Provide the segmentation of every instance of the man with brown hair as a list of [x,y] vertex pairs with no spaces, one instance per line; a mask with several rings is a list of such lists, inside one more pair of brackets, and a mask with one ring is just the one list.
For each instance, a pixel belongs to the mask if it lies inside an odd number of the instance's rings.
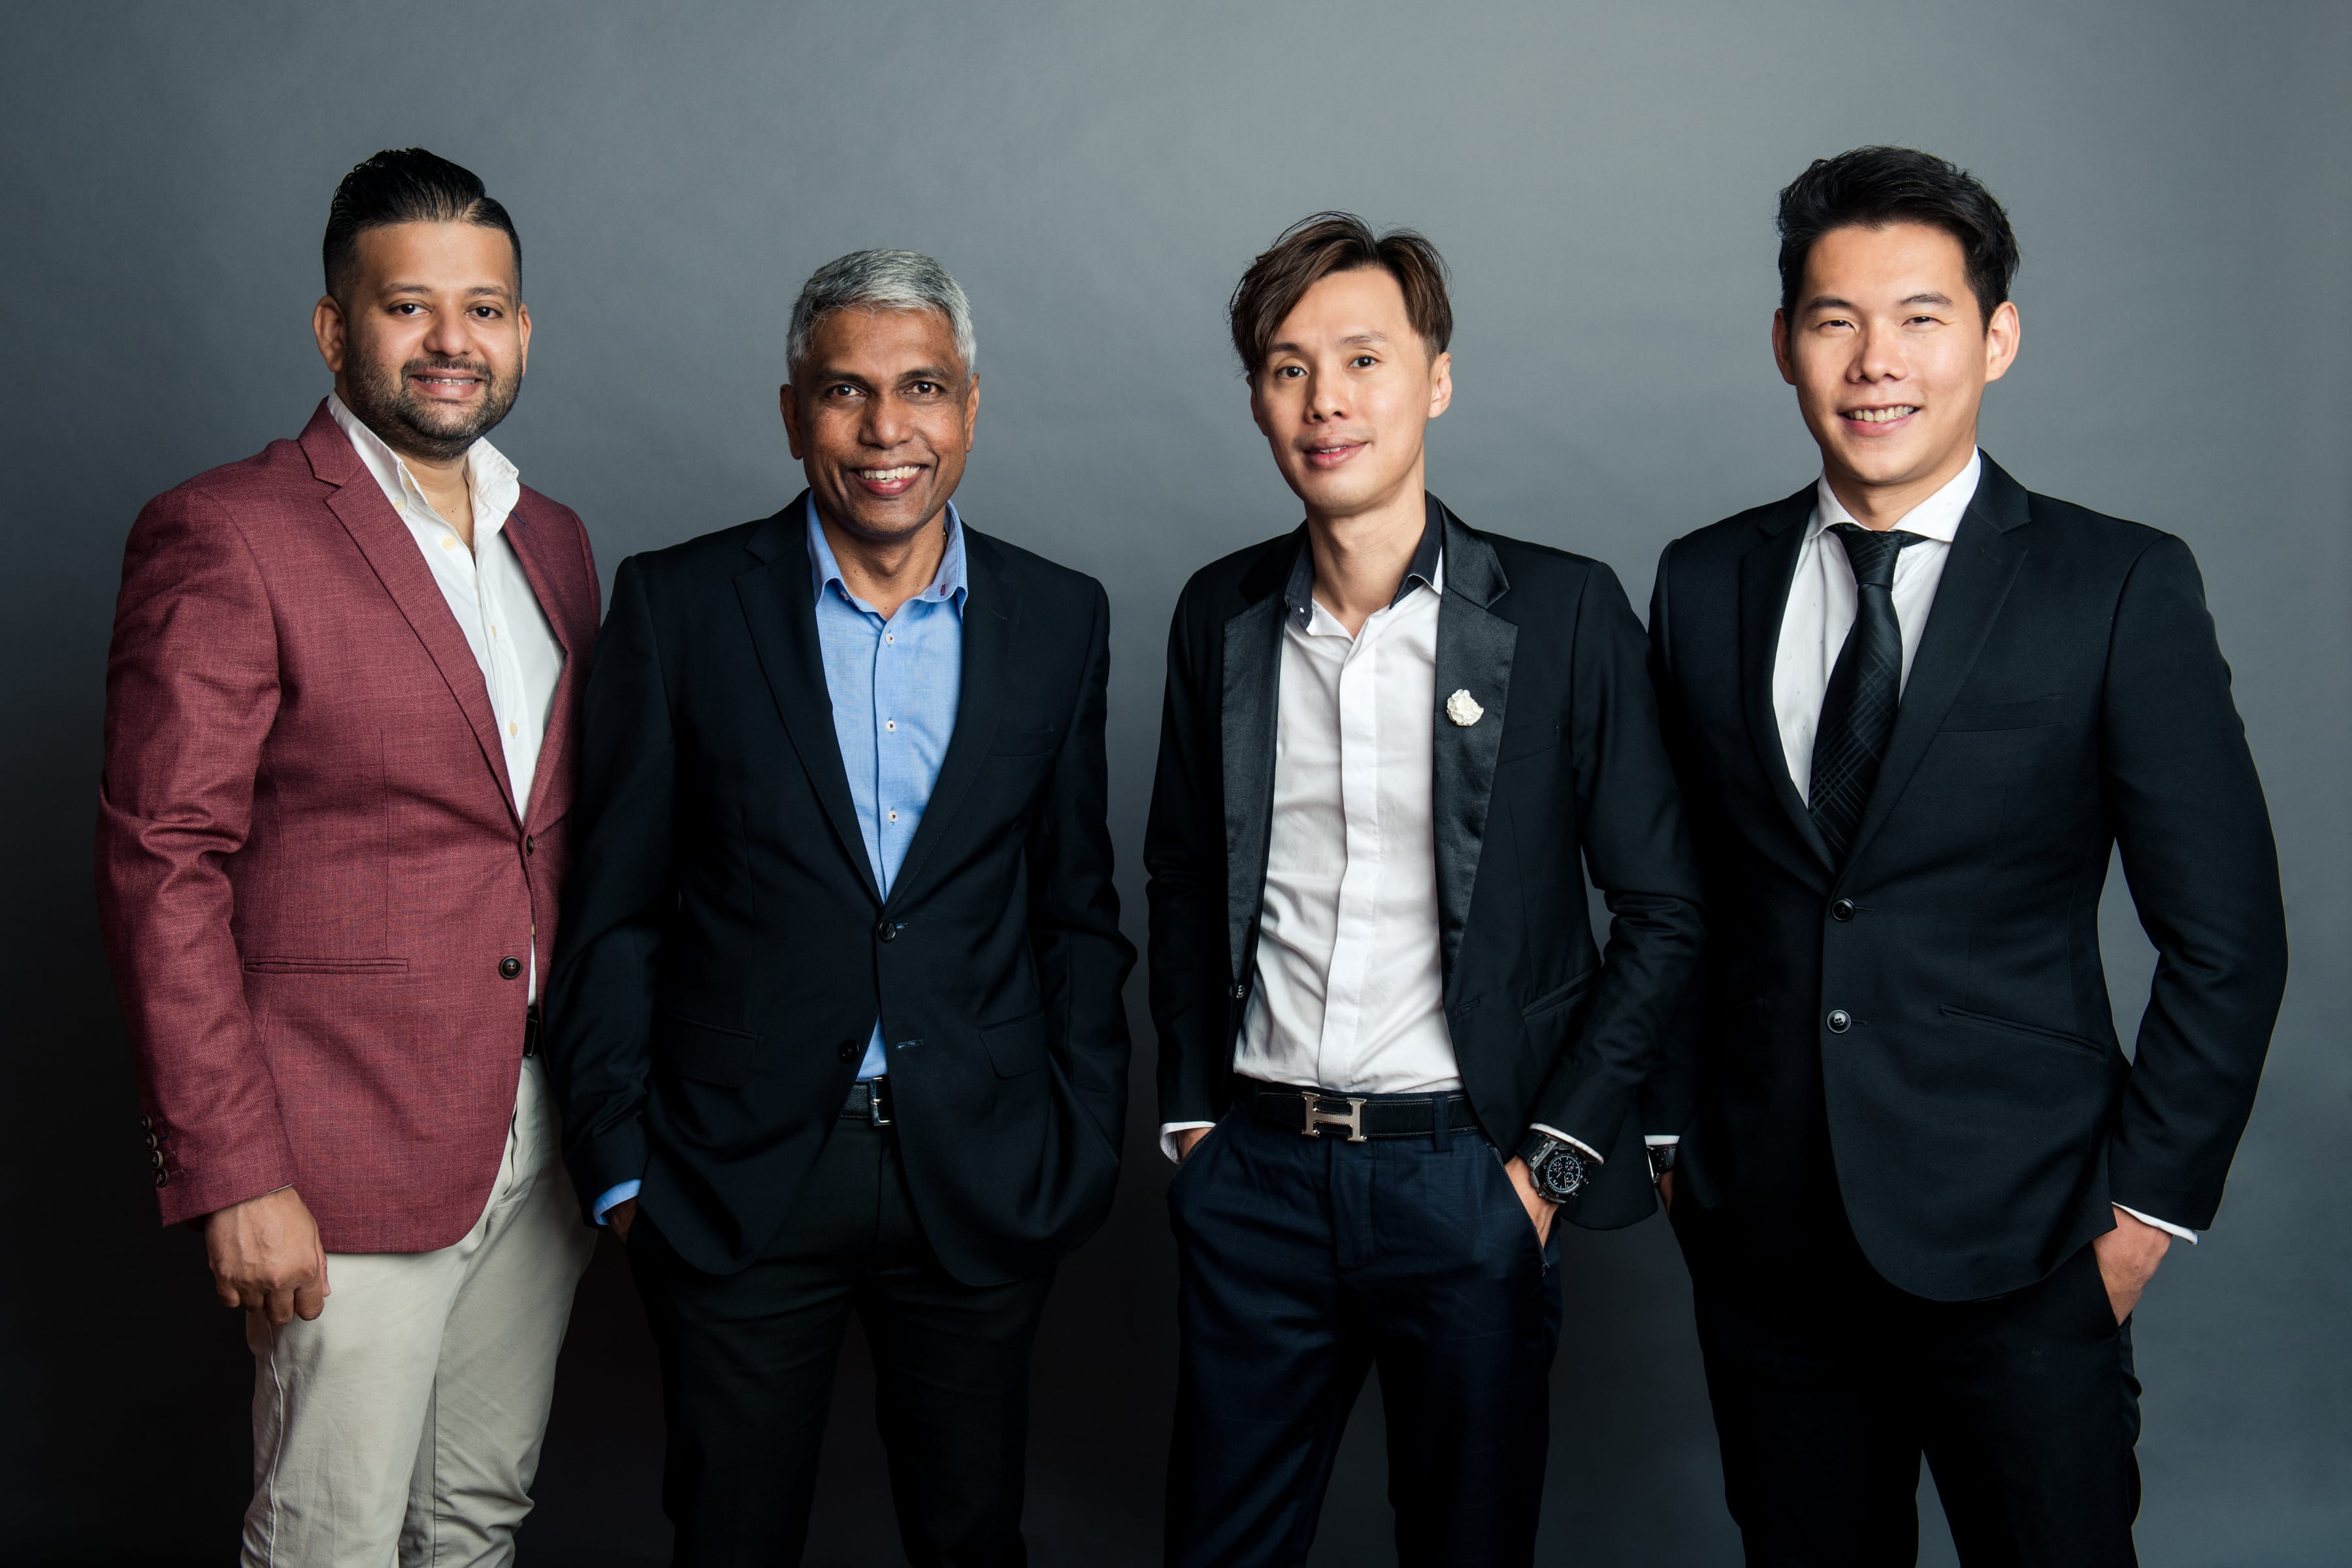
[[[1654,1208],[1637,1095],[1700,943],[1697,886],[1644,667],[1644,637],[1613,574],[1599,562],[1470,530],[1424,489],[1424,429],[1449,404],[1451,309],[1436,249],[1410,231],[1378,237],[1352,215],[1319,214],[1293,227],[1253,264],[1232,297],[1231,321],[1256,422],[1307,516],[1301,527],[1203,568],[1181,595],[1171,629],[1162,736],[1146,847],[1163,1150],[1183,1163],[1169,1195],[1181,1266],[1180,1391],[1166,1534],[1171,1564],[1301,1563],[1306,1558],[1335,1451],[1366,1372],[1381,1368],[1402,1563],[1527,1563],[1533,1556],[1560,1308],[1554,1221],[1621,1227]],[[1587,869],[1613,912],[1607,963],[1594,948],[1583,892]]]

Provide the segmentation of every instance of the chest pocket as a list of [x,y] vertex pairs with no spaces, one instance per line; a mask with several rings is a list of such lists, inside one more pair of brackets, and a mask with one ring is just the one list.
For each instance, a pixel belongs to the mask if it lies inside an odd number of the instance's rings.
[[2063,699],[2058,694],[2041,698],[2016,701],[1955,703],[1948,710],[1940,730],[1947,732],[1973,732],[2032,729],[2059,724],[2064,720]]
[[1060,739],[1062,730],[1058,725],[1041,729],[1021,730],[998,729],[991,742],[988,754],[1002,756],[1025,756],[1044,754],[1055,750]]
[[1563,723],[1556,719],[1517,725],[1506,730],[1499,743],[1497,765],[1555,750],[1560,742]]

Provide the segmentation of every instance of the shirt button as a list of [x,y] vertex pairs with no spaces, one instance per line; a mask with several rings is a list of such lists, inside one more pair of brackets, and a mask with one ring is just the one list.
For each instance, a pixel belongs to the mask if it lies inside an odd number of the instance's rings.
[[493,624],[489,628],[489,634],[495,639],[499,635],[498,627]]
[[1844,1009],[1834,1009],[1828,1014],[1825,1022],[1830,1032],[1841,1035],[1848,1031],[1852,1026],[1853,1020],[1851,1015]]
[[885,640],[886,644],[895,643],[895,635],[890,633],[886,632]]
[[509,980],[517,978],[522,973],[523,966],[520,959],[511,956],[502,958],[498,966],[498,972],[501,977]]
[[899,814],[894,810],[887,814],[888,822],[896,823],[898,819]]
[[1833,919],[1841,922],[1852,921],[1857,909],[1851,900],[1841,899],[1834,901],[1830,908],[1830,912]]
[[898,929],[897,924],[886,918],[877,924],[875,934],[879,941],[887,942],[894,940]]
[[897,727],[894,720],[886,720],[885,725],[886,731],[895,731]]
[[519,736],[519,724],[510,721],[508,726],[508,731],[510,737]]
[[454,536],[445,535],[440,542],[441,547],[446,550],[454,549],[457,542]]

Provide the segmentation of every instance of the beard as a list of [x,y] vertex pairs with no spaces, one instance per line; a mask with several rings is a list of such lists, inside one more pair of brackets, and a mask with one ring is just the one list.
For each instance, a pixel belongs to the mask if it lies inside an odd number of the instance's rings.
[[[390,446],[435,462],[457,459],[508,415],[518,395],[520,383],[501,380],[485,362],[430,355],[405,363],[395,372],[387,372],[380,363],[352,359],[346,365],[347,402],[355,415]],[[452,407],[415,395],[409,387],[409,375],[457,371],[481,377],[485,395],[471,407]]]

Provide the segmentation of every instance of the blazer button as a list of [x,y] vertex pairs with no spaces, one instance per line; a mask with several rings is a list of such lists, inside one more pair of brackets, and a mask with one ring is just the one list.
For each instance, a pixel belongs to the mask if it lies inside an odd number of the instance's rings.
[[838,1059],[845,1064],[852,1063],[857,1060],[862,1054],[861,1042],[845,1038],[837,1047]]
[[139,1120],[142,1131],[153,1131],[155,1124],[153,1119],[151,1115],[142,1114]]
[[1857,908],[1851,900],[1838,899],[1830,907],[1830,912],[1832,918],[1840,922],[1850,921],[1854,916]]
[[877,922],[874,931],[877,940],[886,942],[893,941],[898,933],[898,926],[887,918]]
[[154,1173],[153,1184],[159,1188],[168,1185],[169,1177],[164,1171],[159,1169]]
[[527,835],[525,840],[524,846],[526,856],[535,855],[535,837]]
[[158,1150],[160,1146],[160,1140],[154,1132],[148,1132],[144,1138],[145,1145],[152,1150]]
[[517,978],[522,973],[523,966],[520,959],[511,956],[502,958],[498,967],[500,977],[509,980]]
[[1245,1000],[1247,994],[1247,987],[1245,983],[1235,983],[1231,989],[1231,995],[1234,1000],[1238,1001]]
[[160,1150],[152,1150],[150,1155],[152,1164],[154,1170],[160,1173],[163,1171],[165,1163],[164,1157]]
[[1844,1009],[1834,1009],[1828,1014],[1825,1022],[1830,1032],[1842,1035],[1849,1030],[1853,1021],[1850,1014]]

